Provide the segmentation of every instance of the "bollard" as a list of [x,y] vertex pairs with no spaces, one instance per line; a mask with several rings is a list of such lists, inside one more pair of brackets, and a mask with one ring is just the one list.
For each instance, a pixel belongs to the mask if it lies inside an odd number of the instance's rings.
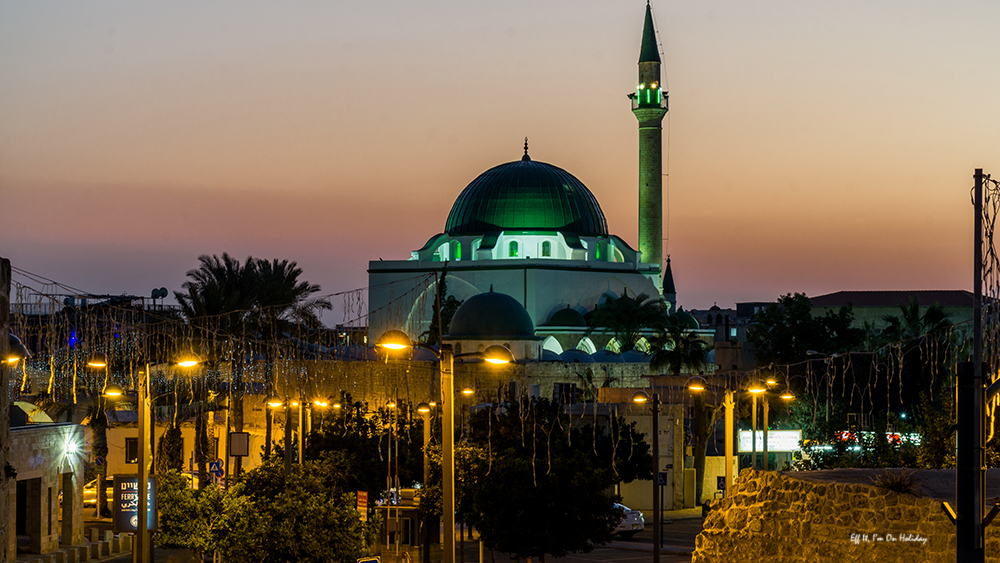
[[54,563],[54,554],[44,554],[43,553],[42,558],[43,563]]
[[98,542],[99,548],[100,546],[99,553],[101,557],[108,556],[110,555],[110,542],[102,541]]
[[77,563],[85,563],[89,561],[89,555],[90,551],[87,546],[77,546]]
[[114,536],[114,532],[110,530],[105,530],[103,540],[107,542],[109,542],[112,540]]
[[93,542],[89,544],[89,559],[100,559],[100,544],[97,542]]
[[54,557],[54,563],[66,563],[66,551],[58,551],[53,553]]
[[111,539],[110,544],[110,549],[112,554],[116,554],[121,552],[121,537],[116,537]]
[[120,536],[121,542],[121,548],[123,552],[132,552],[132,534],[123,534]]
[[66,552],[65,563],[79,563],[79,555],[77,547],[69,547]]
[[90,541],[92,542],[96,542],[100,540],[99,533],[100,533],[98,528],[94,527],[90,528]]

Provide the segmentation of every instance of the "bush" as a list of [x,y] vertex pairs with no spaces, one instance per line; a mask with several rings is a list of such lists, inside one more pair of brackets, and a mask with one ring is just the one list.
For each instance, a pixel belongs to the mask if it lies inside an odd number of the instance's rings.
[[886,469],[870,479],[874,486],[890,490],[899,493],[910,494],[916,496],[920,496],[920,487],[912,469]]

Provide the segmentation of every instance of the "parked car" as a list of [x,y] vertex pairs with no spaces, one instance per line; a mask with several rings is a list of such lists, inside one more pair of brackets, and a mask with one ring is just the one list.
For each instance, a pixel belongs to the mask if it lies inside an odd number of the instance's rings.
[[[83,491],[83,503],[85,507],[96,507],[97,501],[98,491],[97,487],[98,479],[94,479],[85,485]],[[113,476],[108,476],[105,480],[106,486],[107,500],[110,501],[113,497]]]
[[623,505],[615,503],[615,507],[623,510],[623,518],[616,528],[614,533],[618,535],[623,539],[631,539],[635,534],[644,530],[644,519],[642,513],[637,510],[633,510]]

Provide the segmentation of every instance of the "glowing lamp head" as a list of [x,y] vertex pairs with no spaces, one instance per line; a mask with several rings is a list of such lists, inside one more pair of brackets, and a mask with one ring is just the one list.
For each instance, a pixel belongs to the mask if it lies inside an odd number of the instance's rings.
[[639,390],[634,392],[632,396],[632,401],[638,404],[644,404],[650,401],[650,397],[645,391]]
[[780,398],[786,401],[794,400],[795,396],[790,390],[786,389],[781,393]]
[[324,408],[330,405],[328,402],[324,400],[314,400],[312,405],[319,407]]
[[516,360],[510,350],[504,346],[500,345],[491,345],[484,350],[482,354],[482,359],[487,362],[496,365],[513,363]]
[[468,386],[465,386],[461,391],[461,393],[465,396],[471,396],[475,393],[474,389]]
[[119,397],[124,395],[124,390],[119,386],[115,384],[109,384],[105,389],[103,394],[108,397]]
[[413,344],[409,338],[404,332],[397,330],[390,330],[382,334],[374,346],[384,349],[388,351],[397,351],[412,348]]
[[342,407],[342,405],[340,403],[336,402],[333,404],[333,408],[336,409],[341,409]]
[[30,357],[30,354],[19,338],[13,334],[9,334],[9,352],[6,360],[8,364],[12,366],[16,365],[19,361]]
[[201,359],[196,354],[188,352],[190,353],[185,353],[179,356],[176,361],[176,364],[181,367],[188,368],[193,367],[201,363]]
[[422,402],[417,405],[416,409],[418,413],[423,414],[427,414],[431,412],[431,409],[429,404],[425,402]]
[[79,452],[79,446],[76,442],[70,441],[65,444],[65,454],[70,455],[75,454]]
[[281,398],[276,394],[272,394],[267,397],[264,402],[268,406],[273,408],[277,408],[283,406],[283,402]]
[[777,380],[773,377],[768,377],[765,382],[768,386],[773,386],[777,384]]
[[91,354],[88,358],[87,363],[88,366],[94,368],[103,368],[107,367],[108,363],[106,354],[102,352],[96,352]]
[[749,385],[747,389],[750,393],[758,394],[762,393],[766,391],[766,386],[760,381],[755,381]]
[[689,379],[687,386],[688,390],[694,392],[700,392],[704,391],[707,387],[707,383],[703,377],[696,376]]

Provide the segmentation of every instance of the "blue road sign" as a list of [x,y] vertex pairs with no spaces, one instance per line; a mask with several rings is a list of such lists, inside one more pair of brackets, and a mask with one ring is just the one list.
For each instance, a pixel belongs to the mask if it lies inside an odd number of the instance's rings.
[[668,485],[668,479],[669,473],[667,472],[659,472],[658,475],[658,483],[660,486],[664,486]]
[[95,459],[95,464],[98,466],[103,466],[105,463],[105,458],[101,456],[97,456]]
[[223,476],[224,471],[221,461],[218,460],[216,461],[209,462],[209,472],[219,477]]

